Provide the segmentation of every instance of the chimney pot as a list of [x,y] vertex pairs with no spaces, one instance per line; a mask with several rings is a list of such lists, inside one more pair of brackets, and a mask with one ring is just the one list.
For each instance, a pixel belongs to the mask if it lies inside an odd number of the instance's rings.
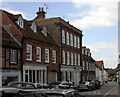
[[38,16],[34,19],[45,19],[45,14],[47,13],[43,11],[43,7],[39,7],[39,11],[36,13],[37,15]]
[[42,6],[42,10],[43,12],[43,8]]

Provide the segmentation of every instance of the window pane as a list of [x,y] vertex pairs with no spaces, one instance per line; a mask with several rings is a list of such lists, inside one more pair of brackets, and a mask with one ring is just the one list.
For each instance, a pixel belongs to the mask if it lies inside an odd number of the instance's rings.
[[32,46],[27,44],[27,60],[32,60]]
[[69,65],[69,52],[67,52],[67,65]]
[[67,31],[67,35],[66,40],[68,46],[69,44],[69,33]]
[[74,36],[74,47],[76,47],[76,36]]
[[65,51],[62,51],[62,56],[63,60],[62,58],[63,64],[65,64]]
[[70,34],[70,45],[73,46],[73,36],[74,35]]
[[65,32],[66,31],[62,30],[62,43],[65,43]]
[[74,65],[77,65],[77,57],[75,53],[74,56]]
[[56,51],[54,50],[52,50],[52,63],[56,63]]
[[45,62],[49,62],[49,49],[45,49]]
[[13,64],[17,64],[17,50],[10,49],[10,63]]
[[39,47],[37,47],[37,53],[36,60],[39,62],[41,62],[41,48]]
[[73,65],[73,53],[71,53],[71,65]]

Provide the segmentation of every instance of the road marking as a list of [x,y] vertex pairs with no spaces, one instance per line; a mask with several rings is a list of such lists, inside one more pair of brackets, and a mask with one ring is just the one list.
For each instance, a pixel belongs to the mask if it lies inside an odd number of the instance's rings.
[[109,93],[115,89],[118,85],[114,87],[106,93],[103,97],[106,97]]

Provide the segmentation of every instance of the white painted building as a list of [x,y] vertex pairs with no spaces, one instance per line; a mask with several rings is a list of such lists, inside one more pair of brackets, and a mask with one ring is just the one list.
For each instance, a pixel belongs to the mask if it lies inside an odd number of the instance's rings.
[[75,87],[76,86],[80,83],[78,82],[81,81],[81,67],[79,66],[68,66],[70,67],[66,66],[63,65],[61,68],[62,76],[62,81],[74,82]]
[[23,82],[28,82],[39,83],[37,82],[42,83],[47,83],[47,66],[46,65],[34,64],[34,65],[30,63],[26,63],[25,65],[24,63],[23,70]]
[[96,71],[96,77],[101,83],[102,84],[103,84],[104,78],[104,65],[103,61],[97,61],[95,62],[96,64],[99,68],[99,71],[97,67]]
[[103,73],[104,73],[103,76],[103,81],[107,81],[108,79],[108,74],[106,70],[104,68]]

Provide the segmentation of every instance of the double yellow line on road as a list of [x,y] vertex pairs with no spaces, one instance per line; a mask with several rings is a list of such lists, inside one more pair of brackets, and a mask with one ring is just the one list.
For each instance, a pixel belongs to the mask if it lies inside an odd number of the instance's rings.
[[103,97],[106,97],[109,93],[115,89],[118,85],[114,87],[106,93]]

